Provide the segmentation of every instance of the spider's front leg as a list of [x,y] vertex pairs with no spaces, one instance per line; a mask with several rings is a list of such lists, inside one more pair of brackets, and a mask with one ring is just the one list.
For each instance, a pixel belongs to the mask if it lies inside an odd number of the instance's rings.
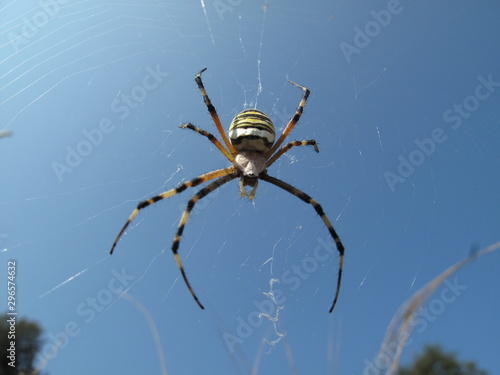
[[311,205],[322,220],[327,228],[335,243],[339,254],[339,268],[337,280],[337,285],[333,302],[329,311],[331,313],[336,305],[339,295],[343,270],[344,254],[344,247],[339,237],[330,221],[324,212],[322,207],[318,202],[302,191],[283,181],[263,173],[259,178],[281,188],[305,202]]
[[206,186],[194,195],[189,201],[186,208],[181,217],[171,248],[175,259],[184,281],[194,299],[201,309],[205,309],[199,300],[192,287],[188,279],[184,269],[183,264],[179,255],[178,250],[183,232],[192,210],[197,202],[202,199],[207,195],[224,184],[238,177],[238,172],[234,172],[223,176]]
[[117,244],[129,225],[141,210],[159,201],[173,196],[182,192],[188,188],[197,186],[210,180],[226,175],[230,175],[236,171],[236,167],[232,166],[230,167],[217,170],[204,174],[189,181],[183,183],[174,188],[139,203],[127,220],[117,236],[110,250],[110,254],[112,254]]

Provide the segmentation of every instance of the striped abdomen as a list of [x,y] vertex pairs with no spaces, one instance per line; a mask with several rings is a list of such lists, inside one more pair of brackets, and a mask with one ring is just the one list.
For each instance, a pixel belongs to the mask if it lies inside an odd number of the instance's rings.
[[255,109],[249,109],[238,114],[232,121],[229,130],[229,137],[232,144],[238,151],[245,150],[251,150],[261,152],[265,152],[269,150],[273,144],[275,139],[275,130],[271,119],[264,113]]

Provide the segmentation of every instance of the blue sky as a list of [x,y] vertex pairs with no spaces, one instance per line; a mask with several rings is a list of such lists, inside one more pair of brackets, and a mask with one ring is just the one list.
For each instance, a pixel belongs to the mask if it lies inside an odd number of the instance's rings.
[[[5,5],[0,14],[1,33],[0,122],[13,136],[0,139],[1,262],[17,261],[18,313],[43,325],[45,342],[39,361],[50,375],[96,373],[162,373],[162,361],[170,374],[248,374],[253,366],[259,374],[282,373],[315,374],[366,374],[393,315],[405,300],[445,269],[478,249],[499,241],[500,207],[500,90],[498,2],[485,0],[479,5],[464,1],[373,1],[366,5],[347,1],[271,1],[267,3],[244,1],[124,1],[117,3],[90,1],[68,4],[61,1],[25,2],[18,0]],[[242,110],[255,107],[268,114],[281,131],[300,101],[301,91],[287,82],[288,78],[312,90],[303,116],[289,140],[317,139],[320,154],[306,147],[294,148],[271,167],[268,173],[298,187],[321,203],[346,246],[343,284],[335,313],[327,314],[335,291],[338,258],[322,222],[310,206],[274,186],[260,183],[254,203],[240,198],[237,181],[226,185],[196,205],[179,248],[188,276],[206,310],[198,309],[182,280],[169,248],[180,216],[194,188],[142,211],[120,242],[113,256],[107,255],[112,242],[137,202],[206,172],[227,166],[227,159],[203,137],[177,126],[188,121],[216,134],[193,79],[197,72],[207,66],[203,81],[225,127]],[[431,299],[403,355],[404,364],[427,343],[438,343],[465,359],[473,359],[492,374],[498,374],[500,256],[492,252],[459,271]],[[6,289],[0,295],[6,302]]]

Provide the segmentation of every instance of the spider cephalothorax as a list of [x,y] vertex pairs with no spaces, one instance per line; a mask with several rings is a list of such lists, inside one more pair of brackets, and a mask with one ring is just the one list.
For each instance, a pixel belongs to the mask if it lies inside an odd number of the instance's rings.
[[[256,109],[248,109],[238,114],[230,124],[228,135],[226,136],[217,113],[208,96],[202,82],[201,75],[206,69],[202,69],[196,76],[195,80],[224,145],[212,134],[189,123],[181,126],[192,130],[208,138],[232,164],[230,167],[216,170],[202,175],[179,185],[175,188],[141,202],[129,217],[119,233],[112,246],[110,253],[114,251],[116,245],[128,226],[136,216],[140,210],[163,199],[168,198],[189,188],[214,180],[199,191],[190,199],[185,210],[182,215],[172,246],[173,254],[185,282],[191,294],[200,307],[204,308],[197,297],[188,280],[178,252],[181,237],[194,205],[201,199],[227,182],[240,178],[240,192],[242,197],[254,198],[259,180],[263,180],[283,189],[312,206],[321,218],[336,244],[339,254],[339,268],[335,296],[330,311],[332,313],[338,298],[340,289],[344,255],[344,248],[330,221],[325,214],[320,204],[300,190],[282,181],[267,174],[267,169],[286,152],[292,147],[308,145],[313,146],[315,151],[319,152],[315,140],[292,141],[279,148],[299,120],[309,95],[308,89],[293,82],[289,82],[303,90],[303,96],[294,115],[285,128],[275,143],[275,128],[270,118],[262,112]],[[247,194],[244,186],[249,186],[253,189]]]
[[248,150],[242,150],[244,151],[239,151],[235,158],[234,164],[242,174],[240,182],[240,193],[242,197],[247,196],[244,186],[249,186],[253,188],[248,195],[248,199],[253,199],[255,195],[258,184],[258,179],[262,174],[266,172],[266,159],[261,152]]

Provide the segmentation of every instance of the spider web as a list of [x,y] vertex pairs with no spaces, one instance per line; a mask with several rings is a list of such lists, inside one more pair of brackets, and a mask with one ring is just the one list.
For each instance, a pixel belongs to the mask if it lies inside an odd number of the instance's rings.
[[[499,203],[499,88],[498,52],[490,38],[498,32],[495,3],[480,9],[446,2],[438,6],[408,1],[354,5],[348,2],[321,2],[313,6],[301,2],[179,1],[66,2],[51,0],[30,3],[13,0],[1,6],[0,36],[1,190],[0,255],[5,268],[9,259],[17,261],[19,314],[42,324],[45,340],[36,362],[40,370],[55,374],[94,369],[110,372],[206,373],[207,366],[214,373],[368,373],[395,309],[435,276],[473,251],[498,241]],[[317,139],[320,154],[307,147],[294,148],[271,167],[268,173],[302,189],[321,204],[347,248],[340,300],[332,316],[328,314],[338,271],[338,254],[327,231],[312,207],[279,189],[261,182],[254,202],[240,199],[237,182],[225,185],[195,204],[179,249],[188,277],[207,311],[199,310],[186,288],[169,249],[178,221],[194,188],[148,208],[133,221],[111,258],[107,253],[116,234],[137,203],[206,172],[226,166],[228,162],[207,139],[177,126],[188,121],[217,135],[194,82],[195,73],[207,66],[203,81],[225,127],[242,110],[256,107],[269,115],[280,132],[293,115],[302,94],[287,79],[309,87],[312,94],[290,140]],[[450,282],[465,286],[450,304],[438,296],[430,301],[405,350],[416,353],[425,342],[436,342],[476,360],[485,369],[497,369],[500,363],[490,350],[500,337],[490,329],[498,314],[498,255],[492,254],[489,262],[477,260]],[[475,349],[459,345],[480,338],[485,347]],[[479,323],[463,328],[464,319]]]

